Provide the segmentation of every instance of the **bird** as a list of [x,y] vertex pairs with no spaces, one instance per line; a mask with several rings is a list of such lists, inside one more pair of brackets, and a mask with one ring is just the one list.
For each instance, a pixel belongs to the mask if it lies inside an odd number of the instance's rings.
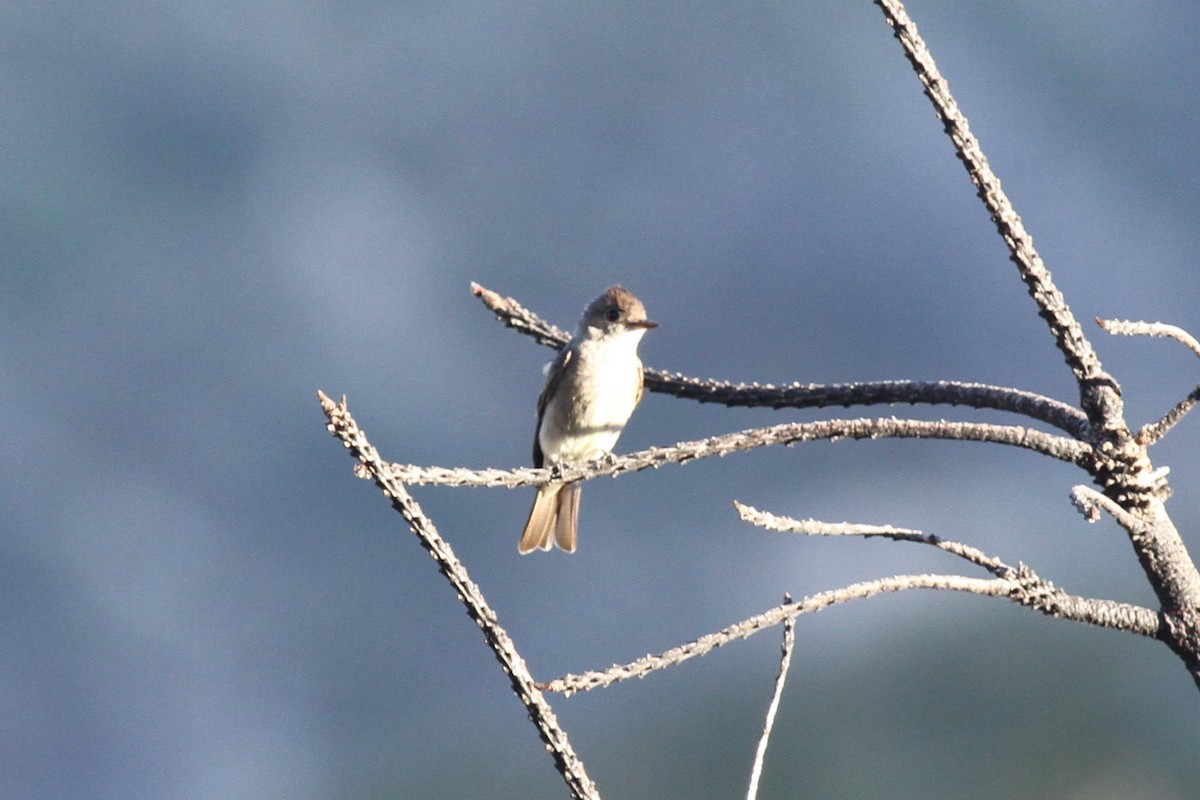
[[[645,332],[659,325],[647,319],[644,304],[623,286],[613,285],[587,306],[573,335],[547,368],[546,383],[537,401],[537,419],[533,447],[533,464],[538,468],[579,464],[602,457],[611,452],[643,393],[643,367],[636,350]],[[581,483],[553,481],[540,485],[517,549],[523,555],[537,550],[550,551],[555,543],[566,552],[576,551]]]

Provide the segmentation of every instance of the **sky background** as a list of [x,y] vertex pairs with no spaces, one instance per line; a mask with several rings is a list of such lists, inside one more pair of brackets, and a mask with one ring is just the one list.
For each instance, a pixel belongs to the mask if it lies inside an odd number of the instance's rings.
[[[479,633],[399,518],[325,430],[315,390],[341,395],[387,459],[424,464],[509,467],[527,464],[546,348],[501,327],[468,292],[474,279],[567,328],[608,284],[629,286],[661,325],[641,346],[647,365],[701,377],[758,382],[952,379],[1006,384],[1075,401],[1075,387],[891,32],[871,3],[168,2],[5,4],[0,32],[0,384],[8,397],[0,435],[8,461],[0,504],[0,797],[65,799],[564,797],[565,789]],[[420,488],[414,493],[467,565],[540,680],[658,652],[796,597],[898,572],[965,571],[957,559],[905,543],[812,540],[755,530],[737,520],[733,499],[781,514],[915,527],[1026,564],[1068,591],[1148,604],[1153,600],[1122,532],[1109,519],[1089,527],[1067,501],[1082,472],[1023,451],[945,442],[875,441],[780,447],[588,484],[583,496],[580,551],[517,557],[516,544],[534,491]],[[1200,696],[1179,662],[1160,644],[1049,619],[994,599],[915,592],[848,605],[803,620],[760,797],[1188,799],[1199,795]],[[1199,332],[1200,20],[1189,2],[996,3],[924,0],[908,7],[1076,315],[1165,320]],[[605,798],[723,798],[743,795],[778,659],[778,630],[634,683],[552,703]],[[731,410],[650,394],[617,447],[623,452],[783,421],[888,414],[1020,422],[959,409]],[[1197,383],[1197,359],[1172,341],[1113,338],[1086,326],[1136,425],[1155,419]],[[1200,423],[1190,418],[1152,453],[1172,473],[1174,518],[1194,551],[1200,549]]]

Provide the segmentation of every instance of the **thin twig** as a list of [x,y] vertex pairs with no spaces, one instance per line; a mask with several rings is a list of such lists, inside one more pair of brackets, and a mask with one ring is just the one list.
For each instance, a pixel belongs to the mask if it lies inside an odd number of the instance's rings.
[[405,464],[386,465],[387,475],[410,484],[514,488],[557,480],[571,481],[623,474],[768,446],[788,445],[817,440],[904,438],[989,442],[1021,447],[1070,463],[1084,465],[1090,457],[1090,447],[1084,443],[1028,428],[981,423],[864,418],[827,420],[802,423],[787,423],[680,443],[670,447],[655,447],[623,456],[611,456],[583,464],[551,468],[479,469],[433,467]]
[[318,394],[322,407],[329,420],[328,429],[370,473],[379,487],[405,519],[420,542],[430,553],[466,608],[468,614],[481,628],[489,646],[509,677],[513,689],[525,707],[574,798],[581,800],[599,800],[600,796],[546,700],[508,634],[499,624],[495,613],[450,546],[408,492],[404,484],[387,470],[387,466],[350,414],[345,397],[337,404],[322,392]]
[[[784,626],[781,660],[772,698],[767,710],[764,726],[756,751],[746,800],[757,800],[758,788],[766,752],[790,666],[795,643],[795,620],[789,618],[784,621]],[[791,596],[785,592],[783,600],[785,605],[791,602]]]
[[[1019,562],[1014,566],[973,546],[911,529],[844,523],[829,523],[816,520],[798,520],[765,512],[734,500],[735,506],[743,520],[764,528],[778,531],[831,536],[852,535],[889,538],[898,541],[911,541],[935,547],[985,569],[1000,579],[1017,581],[1022,590],[1011,598],[1022,605],[1049,615],[1100,626],[1145,633],[1154,627],[1151,610],[1105,600],[1070,595],[1039,576],[1031,567]],[[1135,538],[1147,535],[1148,525],[1122,508],[1112,500],[1084,486],[1079,486],[1072,492],[1072,501],[1090,518],[1099,513],[1091,503],[1101,506],[1115,515]]]
[[[1015,388],[959,381],[881,381],[840,384],[747,384],[691,377],[680,374],[645,368],[646,388],[652,391],[706,403],[715,403],[733,407],[804,408],[892,404],[951,405],[1011,412],[1050,424],[1078,439],[1085,438],[1088,427],[1087,418],[1081,411],[1059,400]],[[472,282],[472,291],[506,326],[531,336],[538,342],[557,349],[567,342],[568,334],[545,321],[511,297],[506,297]]]
[[562,347],[570,338],[569,333],[547,322],[521,305],[518,301],[511,297],[505,297],[472,281],[470,285],[473,294],[481,300],[506,326],[533,337],[540,343],[557,349]]
[[734,500],[733,503],[742,520],[765,529],[781,532],[789,532],[828,536],[879,536],[899,540],[926,541],[933,538],[916,529],[904,528],[887,525],[876,525],[844,522],[840,523],[827,522],[810,518],[801,520],[760,510],[750,505]]
[[943,539],[917,530],[893,527],[846,523],[830,523],[812,519],[800,520],[763,511],[735,500],[733,504],[743,520],[762,528],[782,532],[802,533],[806,535],[883,537],[898,541],[910,541],[933,546],[983,568],[1000,578],[1015,579],[1019,573],[1019,568],[1011,566],[1001,560],[967,544]]
[[1200,341],[1183,328],[1168,323],[1109,319],[1097,317],[1094,319],[1100,327],[1107,332],[1114,335],[1159,337],[1174,339],[1189,348],[1195,355],[1200,356]]
[[644,677],[650,673],[708,653],[715,649],[738,639],[744,639],[760,631],[804,614],[815,613],[831,606],[890,592],[898,592],[913,589],[945,589],[991,596],[1008,596],[1017,586],[1015,582],[1001,579],[978,579],[955,575],[924,575],[904,575],[867,581],[805,597],[792,603],[780,606],[656,655],[649,655],[624,665],[615,665],[606,670],[567,675],[543,685],[544,690],[570,694],[607,686],[620,681]]
[[571,694],[603,687],[632,678],[639,678],[709,652],[733,641],[746,638],[762,630],[805,614],[816,613],[828,607],[878,595],[916,589],[952,590],[993,597],[1005,597],[1018,604],[1051,616],[1107,628],[1117,629],[1152,638],[1165,639],[1163,614],[1135,605],[1069,595],[1036,575],[1027,567],[1020,565],[1014,578],[979,579],[956,575],[934,574],[902,575],[862,582],[809,596],[775,608],[656,655],[652,654],[623,665],[614,665],[608,669],[567,675],[541,685],[544,690]]
[[1158,442],[1195,407],[1200,399],[1200,384],[1180,401],[1158,421],[1143,426],[1136,434],[1136,440],[1139,444],[1147,447]]
[[1085,485],[1077,485],[1072,488],[1070,495],[1072,502],[1089,523],[1099,522],[1101,509],[1106,512],[1123,528],[1135,535],[1145,535],[1149,529],[1149,524],[1131,513],[1107,496]]
[[[1096,317],[1097,324],[1105,331],[1114,335],[1158,337],[1174,339],[1190,349],[1195,355],[1200,356],[1200,341],[1183,328],[1160,322],[1153,322],[1107,319]],[[1189,412],[1200,402],[1200,386],[1197,386],[1158,421],[1143,426],[1136,435],[1137,442],[1144,446],[1149,446],[1159,441]]]

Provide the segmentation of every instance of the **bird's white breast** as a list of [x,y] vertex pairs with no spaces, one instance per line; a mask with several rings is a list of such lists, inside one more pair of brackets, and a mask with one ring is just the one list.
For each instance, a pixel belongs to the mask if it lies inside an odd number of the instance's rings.
[[548,462],[574,462],[595,459],[611,451],[636,406],[640,389],[640,363],[636,350],[642,331],[597,339],[586,339],[577,343],[571,370],[564,377],[553,400],[545,408],[538,441]]

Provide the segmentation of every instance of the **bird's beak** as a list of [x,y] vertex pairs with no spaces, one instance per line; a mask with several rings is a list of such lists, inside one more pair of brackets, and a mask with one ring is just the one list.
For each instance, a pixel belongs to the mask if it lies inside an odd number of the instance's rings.
[[633,328],[650,329],[658,327],[658,323],[648,320],[627,321],[625,326]]

